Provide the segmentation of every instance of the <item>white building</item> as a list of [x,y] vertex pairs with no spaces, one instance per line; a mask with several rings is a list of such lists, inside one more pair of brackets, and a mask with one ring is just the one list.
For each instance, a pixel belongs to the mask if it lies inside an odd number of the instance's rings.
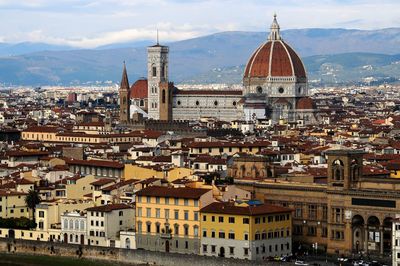
[[83,245],[87,244],[87,230],[86,232],[87,226],[86,227],[87,220],[86,213],[77,211],[70,212],[66,212],[61,215],[61,232],[62,238],[64,243],[79,244]]
[[86,209],[87,213],[87,223],[88,241],[88,245],[116,247],[120,246],[119,240],[121,231],[129,231],[134,229],[135,220],[134,219],[134,208],[125,204],[111,204],[109,205],[104,205]]

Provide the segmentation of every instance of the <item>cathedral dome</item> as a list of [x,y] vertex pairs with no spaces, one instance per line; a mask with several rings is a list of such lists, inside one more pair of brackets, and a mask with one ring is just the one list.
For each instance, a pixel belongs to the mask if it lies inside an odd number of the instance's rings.
[[138,80],[131,86],[130,91],[130,99],[140,99],[147,98],[148,94],[148,83],[147,79],[143,78],[142,78]]
[[282,39],[280,35],[280,29],[276,19],[276,15],[274,15],[274,19],[271,27],[270,34],[267,41],[257,48],[250,58],[246,66],[244,74],[244,78],[250,78],[257,77],[255,78],[278,77],[289,77],[306,78],[306,73],[305,68],[300,58],[294,50],[286,43]]

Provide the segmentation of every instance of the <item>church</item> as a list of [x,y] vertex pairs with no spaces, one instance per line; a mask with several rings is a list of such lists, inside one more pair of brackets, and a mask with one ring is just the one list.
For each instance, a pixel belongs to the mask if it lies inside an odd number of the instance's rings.
[[214,118],[221,121],[229,121],[239,120],[254,121],[258,119],[268,120],[273,124],[283,121],[300,125],[315,124],[315,107],[313,101],[308,95],[308,86],[306,70],[303,63],[297,53],[281,38],[280,29],[275,14],[267,40],[254,51],[246,65],[243,77],[243,90],[198,90],[178,89],[169,79],[168,73],[169,57],[169,47],[158,44],[148,47],[147,64],[147,78],[139,79],[131,87],[129,83],[125,63],[119,92],[120,98],[120,124],[147,119],[166,121],[173,121],[177,120],[194,121],[204,118]]

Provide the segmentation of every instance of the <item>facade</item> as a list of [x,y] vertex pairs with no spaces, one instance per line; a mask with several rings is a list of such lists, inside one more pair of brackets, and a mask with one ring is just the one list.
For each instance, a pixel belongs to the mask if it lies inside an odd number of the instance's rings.
[[[311,124],[315,122],[314,111],[314,106],[308,95],[308,87],[306,71],[300,58],[292,48],[281,39],[280,29],[275,16],[271,27],[271,31],[267,42],[262,44],[251,56],[246,66],[243,78],[243,84],[244,90],[223,90],[201,89],[197,90],[179,89],[169,82],[168,73],[169,65],[169,47],[158,44],[148,47],[147,68],[147,80],[143,79],[138,80],[128,93],[126,84],[127,80],[125,66],[120,91],[120,122],[126,124],[128,120],[137,121],[143,118],[166,121],[177,120],[197,120],[209,117],[224,121],[244,120],[251,121],[258,119],[270,119],[274,124],[281,120],[297,123],[301,125]],[[130,108],[124,100],[126,95],[130,95]],[[147,85],[147,95],[142,89]]]
[[119,240],[119,235],[120,231],[125,231],[134,229],[135,221],[134,215],[135,209],[128,205],[124,204],[112,204],[108,205],[105,205],[93,207],[86,209],[87,213],[87,219],[88,245],[105,246],[116,247],[116,241]]
[[27,194],[28,193],[6,190],[0,190],[0,217],[3,218],[18,218],[22,217],[31,218],[31,213],[30,209],[26,206],[25,202],[25,198]]
[[358,150],[328,150],[326,153],[328,157],[328,177],[327,184],[321,183],[306,183],[275,180],[252,181],[238,180],[234,182],[242,188],[252,191],[258,199],[263,199],[267,203],[289,207],[294,209],[293,222],[293,238],[295,247],[316,244],[322,249],[326,249],[329,253],[348,254],[361,252],[365,253],[382,254],[391,252],[392,246],[392,219],[397,215],[397,207],[400,203],[400,198],[397,191],[400,187],[398,179],[381,177],[377,178],[364,176],[362,171],[363,167],[363,152]]
[[147,250],[191,254],[199,254],[200,248],[200,209],[213,202],[213,197],[212,190],[207,189],[179,187],[179,188],[151,186],[141,190],[136,193],[136,204],[137,248],[142,248]]
[[76,244],[85,245],[87,242],[86,228],[86,224],[87,220],[86,213],[75,211],[70,212],[66,212],[61,215],[61,232],[62,238],[64,243]]
[[292,249],[291,230],[291,209],[265,204],[255,201],[250,201],[246,202],[215,202],[201,209],[201,245],[200,254],[202,255],[255,260],[263,260],[270,256],[280,256],[290,254]]

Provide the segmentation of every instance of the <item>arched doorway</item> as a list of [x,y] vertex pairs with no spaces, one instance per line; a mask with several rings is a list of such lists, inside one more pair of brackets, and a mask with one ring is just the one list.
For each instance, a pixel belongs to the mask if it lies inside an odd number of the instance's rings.
[[221,257],[225,257],[225,251],[224,247],[220,247],[219,257],[220,256]]
[[375,216],[370,216],[367,221],[368,237],[368,251],[371,252],[379,252],[380,250],[381,243],[382,239],[382,236],[380,230],[380,220]]
[[170,244],[168,240],[166,240],[165,243],[165,252],[168,253],[169,253],[170,248]]
[[130,249],[130,240],[131,239],[127,238],[126,237],[125,244],[126,249]]
[[66,233],[64,233],[64,243],[68,243],[68,234]]
[[352,235],[353,239],[352,243],[353,247],[353,252],[358,253],[362,250],[364,249],[364,245],[365,229],[364,224],[365,226],[364,218],[360,215],[355,215],[352,219]]
[[391,253],[392,249],[392,220],[394,220],[390,217],[386,217],[383,222],[383,252],[386,253]]

